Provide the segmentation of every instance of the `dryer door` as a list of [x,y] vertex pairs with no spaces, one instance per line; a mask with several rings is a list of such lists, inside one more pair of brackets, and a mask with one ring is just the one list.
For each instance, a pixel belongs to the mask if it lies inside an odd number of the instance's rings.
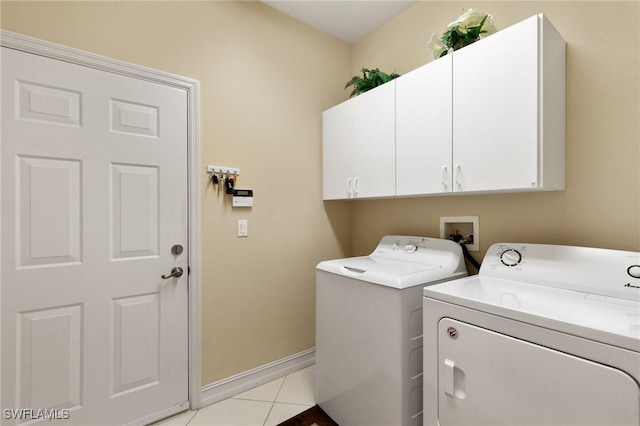
[[576,425],[640,425],[640,390],[637,383],[627,374],[619,370],[574,356],[458,321],[445,318],[438,323],[438,419],[441,426],[484,425],[556,425],[561,426]]

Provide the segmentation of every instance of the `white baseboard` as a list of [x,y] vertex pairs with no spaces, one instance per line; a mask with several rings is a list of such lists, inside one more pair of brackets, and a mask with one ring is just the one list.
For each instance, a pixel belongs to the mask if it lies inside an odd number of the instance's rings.
[[201,396],[201,406],[204,407],[228,398],[291,373],[315,364],[315,348],[310,349],[290,356],[209,384],[202,387]]

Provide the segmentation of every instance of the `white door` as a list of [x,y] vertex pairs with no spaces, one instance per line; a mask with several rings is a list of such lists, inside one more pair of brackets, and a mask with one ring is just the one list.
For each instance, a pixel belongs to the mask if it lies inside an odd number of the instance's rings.
[[323,112],[322,118],[323,140],[322,154],[323,158],[323,199],[327,200],[351,198],[353,191],[353,146],[355,115],[351,100],[335,106]]
[[452,55],[447,55],[396,79],[396,195],[405,195],[450,193],[452,189],[451,183],[452,169],[451,165],[452,157]]
[[350,101],[355,109],[355,132],[353,157],[355,174],[353,187],[354,197],[374,197],[395,195],[395,81],[390,81],[354,98]]
[[473,191],[536,188],[538,180],[538,86],[538,17],[535,16],[453,53],[453,147],[454,191]]
[[395,194],[395,82],[392,81],[353,98],[323,112],[323,196],[324,200],[366,197],[390,196]]
[[[69,418],[64,424],[89,425],[122,424],[140,420],[155,413],[179,410],[188,399],[187,252],[171,254],[174,243],[187,248],[187,102],[184,90],[2,48],[2,120],[1,183],[2,409],[34,409],[15,413],[22,423],[41,409],[60,410],[56,415]],[[176,266],[186,271],[180,278],[161,278]],[[3,411],[3,423],[11,422]]]

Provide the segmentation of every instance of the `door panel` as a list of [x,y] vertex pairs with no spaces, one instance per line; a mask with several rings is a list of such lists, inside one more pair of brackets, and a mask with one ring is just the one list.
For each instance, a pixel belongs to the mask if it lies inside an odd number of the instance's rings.
[[82,231],[80,218],[81,210],[80,176],[81,162],[72,160],[16,156],[16,180],[17,194],[16,199],[17,237],[18,269],[48,265],[52,266],[81,262],[80,237]]
[[[438,325],[438,421],[441,426],[486,425],[498,426],[531,425],[578,426],[595,425],[636,425],[640,423],[640,388],[633,378],[622,371],[578,357],[448,318],[443,318]],[[457,330],[455,336],[451,338],[450,328]]]
[[80,108],[81,94],[74,91],[61,88],[49,87],[17,80],[16,83],[18,95],[16,99],[18,115],[18,119],[38,121],[47,123],[67,125],[75,127],[80,127],[81,123],[81,113]]
[[187,402],[188,362],[187,273],[180,278],[162,279],[176,265],[188,270],[187,252],[175,256],[170,252],[173,244],[187,245],[187,95],[185,90],[2,48],[2,271],[2,408],[70,409],[68,424],[125,424]]
[[159,293],[121,298],[113,301],[113,335],[114,339],[113,352],[113,396],[120,393],[152,384],[158,383],[159,379],[159,305]]
[[19,332],[19,359],[24,361],[17,366],[19,380],[20,398],[26,407],[43,407],[72,409],[81,405],[81,342],[80,331],[82,323],[82,310],[80,304],[66,307],[46,309],[19,314],[18,322]]
[[119,259],[158,255],[158,213],[158,168],[141,165],[112,164],[111,163],[111,178],[112,223],[113,259]]
[[158,136],[158,106],[140,105],[120,100],[111,99],[111,131],[125,133],[125,134],[142,135],[154,137]]

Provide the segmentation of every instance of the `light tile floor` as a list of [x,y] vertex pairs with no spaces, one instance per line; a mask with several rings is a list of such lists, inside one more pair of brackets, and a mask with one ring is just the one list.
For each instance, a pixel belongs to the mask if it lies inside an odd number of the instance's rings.
[[158,426],[275,426],[315,405],[314,390],[315,366],[304,369],[293,373],[199,410],[184,412],[154,424]]

